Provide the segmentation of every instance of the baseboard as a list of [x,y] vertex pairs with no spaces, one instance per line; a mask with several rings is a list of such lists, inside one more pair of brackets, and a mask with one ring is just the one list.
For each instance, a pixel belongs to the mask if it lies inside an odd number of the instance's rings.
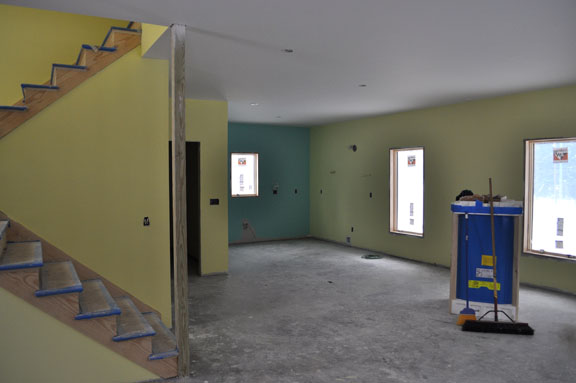
[[343,242],[328,239],[312,236],[308,237],[310,238],[322,241],[339,245],[346,247],[364,251],[397,259],[415,263],[420,264],[428,265],[446,269],[450,270],[450,267],[445,265],[429,262],[408,258],[395,255],[383,252],[378,250],[356,246]]
[[294,237],[272,238],[253,239],[247,240],[243,240],[233,241],[229,242],[229,245],[252,244],[250,243],[272,242],[278,241],[297,240],[305,239],[310,238],[315,238],[310,235],[305,235],[307,236]]
[[[424,261],[416,260],[382,252],[377,250],[366,248],[359,247],[350,245],[346,243],[322,238],[318,237],[310,236],[310,238],[343,246],[360,250],[371,252],[385,256],[402,260],[415,263],[438,267],[450,270],[449,266]],[[556,288],[538,285],[525,282],[521,282],[520,285],[526,287],[528,287],[561,294],[566,295],[573,297],[576,296],[576,293]]]
[[200,276],[203,277],[220,276],[227,276],[230,274],[227,272],[215,272],[211,273],[201,273]]

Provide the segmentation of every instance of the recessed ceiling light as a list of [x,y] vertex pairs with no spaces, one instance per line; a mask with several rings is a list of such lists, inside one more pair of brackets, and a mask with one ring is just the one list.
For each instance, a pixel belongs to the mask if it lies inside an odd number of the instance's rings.
[[367,87],[367,84],[360,84],[357,86],[362,87]]
[[295,51],[292,49],[283,49],[282,51],[286,53],[292,53]]
[[251,105],[249,106],[259,106],[259,103],[253,102],[249,104]]

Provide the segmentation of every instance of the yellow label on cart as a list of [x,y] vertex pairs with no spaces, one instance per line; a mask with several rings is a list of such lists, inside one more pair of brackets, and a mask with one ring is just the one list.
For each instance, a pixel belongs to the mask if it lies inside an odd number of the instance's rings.
[[493,259],[492,255],[482,255],[481,258],[482,256],[481,262],[482,266],[493,266]]
[[[484,287],[490,289],[488,290],[493,290],[494,288],[494,283],[492,282],[487,281],[469,280],[468,285],[469,288],[473,288],[476,289]],[[497,290],[500,291],[501,289],[501,284],[497,282]]]

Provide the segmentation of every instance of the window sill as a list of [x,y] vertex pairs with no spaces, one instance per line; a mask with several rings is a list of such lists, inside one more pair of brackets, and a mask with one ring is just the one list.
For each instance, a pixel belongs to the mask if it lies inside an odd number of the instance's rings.
[[524,250],[522,254],[523,256],[527,256],[548,259],[563,262],[567,262],[572,263],[576,262],[576,257],[574,256],[569,256],[557,255],[548,253],[544,253],[532,251],[528,251]]
[[396,231],[390,230],[389,232],[394,235],[401,235],[406,236],[419,238],[423,238],[425,234],[413,233],[414,232]]

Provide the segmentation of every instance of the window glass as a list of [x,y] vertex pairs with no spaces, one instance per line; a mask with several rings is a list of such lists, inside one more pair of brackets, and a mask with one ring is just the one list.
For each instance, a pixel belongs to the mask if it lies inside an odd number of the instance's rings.
[[244,196],[258,196],[258,153],[231,153],[231,194],[233,197]]
[[576,254],[576,139],[570,140],[540,140],[528,141],[527,176],[527,198],[526,215],[528,231],[526,245],[528,251],[568,256]]
[[423,232],[424,200],[424,148],[408,148],[406,149],[393,149],[391,152],[391,161],[392,165],[391,174],[391,227],[393,232],[410,234],[422,236]]

